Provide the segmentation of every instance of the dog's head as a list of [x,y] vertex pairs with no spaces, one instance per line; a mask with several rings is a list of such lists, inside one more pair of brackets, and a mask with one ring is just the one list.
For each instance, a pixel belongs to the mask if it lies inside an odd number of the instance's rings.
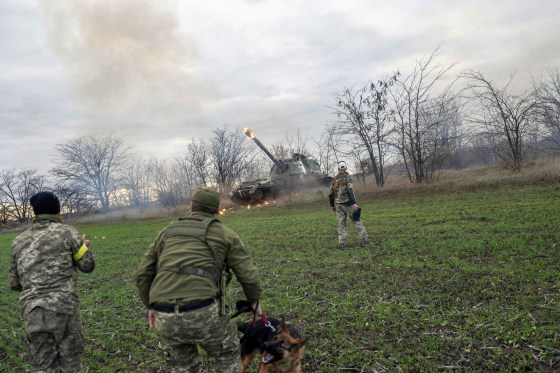
[[300,337],[298,333],[292,328],[286,325],[286,324],[283,318],[279,328],[279,329],[274,339],[270,341],[264,342],[262,348],[265,352],[262,357],[262,363],[269,364],[279,361],[283,361],[295,359],[301,359],[303,356],[306,339]]

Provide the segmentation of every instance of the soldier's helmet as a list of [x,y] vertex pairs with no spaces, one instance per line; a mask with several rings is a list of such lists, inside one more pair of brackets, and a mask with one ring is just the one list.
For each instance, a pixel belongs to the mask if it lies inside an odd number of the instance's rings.
[[339,161],[338,164],[338,169],[341,170],[345,170],[347,169],[346,164],[344,161]]

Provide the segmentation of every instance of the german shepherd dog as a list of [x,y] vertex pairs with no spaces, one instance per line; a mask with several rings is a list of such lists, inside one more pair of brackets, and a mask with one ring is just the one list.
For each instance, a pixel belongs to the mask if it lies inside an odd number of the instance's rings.
[[254,326],[252,322],[238,322],[238,331],[245,333],[241,339],[241,357],[240,372],[245,373],[248,366],[256,355],[261,355],[259,373],[273,372],[294,373],[301,373],[301,362],[304,356],[306,339],[301,337],[294,327],[285,324],[284,319],[280,320],[273,318],[268,319],[275,331],[265,325],[262,320],[257,320]]

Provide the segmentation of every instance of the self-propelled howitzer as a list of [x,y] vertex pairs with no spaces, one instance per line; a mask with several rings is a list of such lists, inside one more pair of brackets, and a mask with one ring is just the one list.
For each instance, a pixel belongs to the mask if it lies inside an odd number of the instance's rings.
[[321,172],[318,162],[312,156],[295,153],[288,159],[279,159],[273,156],[263,144],[258,140],[253,132],[249,128],[245,128],[244,133],[255,142],[264,153],[270,158],[273,163],[268,179],[259,179],[252,181],[243,182],[238,188],[232,190],[229,197],[236,203],[244,204],[259,203],[266,200],[275,199],[284,194],[297,193],[307,190],[320,189],[328,188],[332,179],[329,175]]

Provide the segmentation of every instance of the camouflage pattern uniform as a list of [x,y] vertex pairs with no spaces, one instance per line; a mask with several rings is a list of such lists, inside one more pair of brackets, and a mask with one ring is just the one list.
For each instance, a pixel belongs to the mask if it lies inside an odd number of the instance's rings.
[[19,298],[24,325],[29,345],[29,360],[36,372],[55,372],[58,367],[61,372],[79,372],[81,368],[81,358],[83,351],[82,329],[79,317],[79,299],[77,293],[77,269],[83,272],[92,272],[95,266],[94,257],[85,245],[79,233],[74,227],[63,224],[58,216],[45,214],[36,216],[31,227],[12,241],[12,252],[9,265],[9,283],[12,290],[21,292]]
[[[339,169],[338,173],[331,184],[329,192],[329,200],[332,208],[336,208],[336,212],[338,221],[338,240],[340,245],[345,245],[347,240],[347,229],[346,224],[347,218],[352,216],[353,206],[357,204],[353,189],[352,180],[349,174],[344,170]],[[361,220],[355,221],[351,220],[355,225],[357,233],[361,240],[362,244],[369,244],[367,232]]]
[[[217,282],[209,278],[184,270],[194,267],[212,272],[215,262],[225,263],[234,273],[243,290],[248,301],[254,303],[258,301],[262,293],[259,274],[240,238],[229,228],[224,225],[210,213],[195,211],[188,216],[173,222],[159,233],[140,263],[137,272],[137,284],[141,300],[147,308],[156,308],[161,305],[174,307],[215,299],[213,303],[202,308],[180,312],[175,308],[175,312],[153,310],[155,317],[155,327],[162,342],[168,351],[171,364],[174,372],[199,372],[200,362],[198,355],[198,346],[202,347],[216,363],[218,372],[238,372],[240,363],[239,350],[239,339],[236,326],[231,321],[229,315],[220,315],[220,306],[217,298],[219,291]],[[197,236],[194,232],[200,232],[201,226],[208,230],[202,238]],[[214,258],[210,245],[214,247],[219,258]],[[222,272],[223,267],[219,266],[218,275]]]
[[169,354],[169,359],[174,367],[173,372],[199,372],[201,362],[198,355],[198,346],[202,347],[210,357],[214,358],[216,362],[216,372],[232,373],[239,372],[240,361],[239,342],[236,325],[230,319],[228,315],[220,316],[218,301],[207,307],[182,313],[175,313],[155,312],[156,318],[156,329],[162,342],[166,347]]

